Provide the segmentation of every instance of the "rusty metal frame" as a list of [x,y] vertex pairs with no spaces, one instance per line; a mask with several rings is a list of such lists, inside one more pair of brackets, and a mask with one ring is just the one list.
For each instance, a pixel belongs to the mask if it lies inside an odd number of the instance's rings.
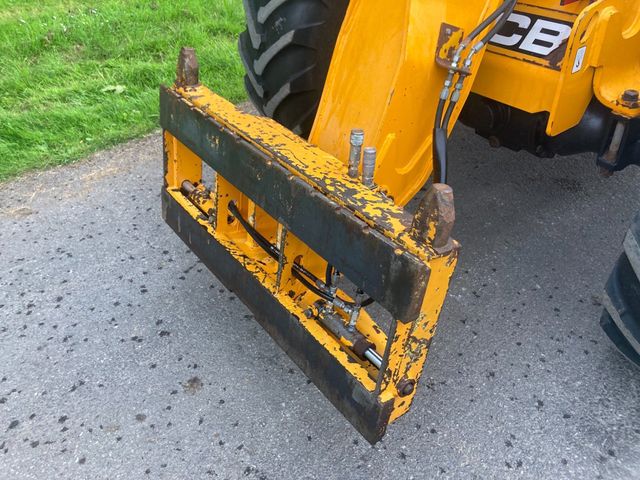
[[[437,184],[425,198],[414,218],[376,188],[368,188],[350,177],[343,163],[268,119],[247,115],[199,84],[192,70],[178,75],[178,86],[161,88],[161,124],[164,130],[165,176],[162,197],[164,219],[217,277],[253,311],[257,320],[315,384],[369,442],[374,443],[384,435],[387,425],[410,409],[457,258],[459,245],[449,237],[454,218],[451,188]],[[320,298],[292,275],[292,264],[301,260],[309,270],[320,276],[328,262],[379,303],[394,318],[388,331],[366,308],[361,311],[355,328],[382,357],[380,368],[359,354],[354,346],[321,323],[312,312]],[[270,258],[235,220],[230,205],[282,253],[278,258]],[[211,189],[204,186],[202,163],[216,171]],[[197,62],[182,58],[183,68],[197,68]],[[347,292],[338,290],[341,297],[349,299]]]

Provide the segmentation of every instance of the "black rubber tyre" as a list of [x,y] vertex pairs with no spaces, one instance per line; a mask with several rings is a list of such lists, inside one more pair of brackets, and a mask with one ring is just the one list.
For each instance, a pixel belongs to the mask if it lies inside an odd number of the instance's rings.
[[246,16],[247,30],[240,35],[239,50],[246,71],[245,85],[251,101],[262,114],[272,118],[301,136],[307,137],[311,129],[321,96],[335,44],[348,4],[348,0],[243,0]]
[[640,213],[635,219],[624,240],[624,252],[620,257],[613,270],[606,286],[604,298],[604,311],[600,323],[605,332],[621,352],[631,361],[640,366]]

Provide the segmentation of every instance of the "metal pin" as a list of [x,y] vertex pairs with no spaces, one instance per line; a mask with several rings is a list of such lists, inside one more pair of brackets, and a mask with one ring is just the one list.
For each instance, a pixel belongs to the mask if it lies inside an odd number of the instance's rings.
[[187,196],[189,196],[196,191],[196,187],[193,183],[188,180],[184,180],[181,185],[181,189],[183,193]]
[[376,162],[377,152],[375,147],[365,147],[364,150],[362,172],[362,183],[366,186],[370,188],[374,187],[374,175]]
[[381,369],[383,361],[383,359],[376,351],[372,349],[369,349],[364,352],[364,356],[375,366],[379,369]]
[[604,161],[612,165],[615,165],[617,161],[619,152],[626,129],[626,123],[622,121],[619,121],[616,126],[614,132],[609,148],[603,157]]
[[352,178],[357,178],[360,161],[362,153],[362,146],[364,142],[364,131],[360,129],[352,129],[350,136],[350,146],[351,144],[349,159],[349,164],[348,175]]

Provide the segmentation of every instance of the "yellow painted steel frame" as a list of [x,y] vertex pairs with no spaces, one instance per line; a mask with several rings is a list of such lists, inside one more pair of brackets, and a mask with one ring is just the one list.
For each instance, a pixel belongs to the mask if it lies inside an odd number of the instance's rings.
[[[550,112],[546,133],[551,136],[555,136],[577,125],[582,118],[594,95],[603,104],[619,116],[633,118],[640,115],[640,109],[627,107],[621,100],[622,93],[628,89],[640,90],[640,0],[582,0],[562,6],[560,0],[526,0],[518,3],[514,14],[521,14],[529,18],[563,22],[572,25],[570,36],[547,58],[542,58],[493,44],[489,46],[473,87],[473,92],[530,113]],[[514,34],[514,41],[524,35]]]
[[[417,298],[424,296],[417,318],[407,322],[392,322],[389,339],[384,325],[377,322],[367,310],[362,310],[356,327],[381,353],[386,352],[389,361],[381,376],[371,363],[356,356],[342,338],[335,337],[316,319],[308,315],[320,298],[260,248],[243,227],[231,215],[228,202],[233,199],[243,216],[255,229],[283,252],[282,262],[289,265],[296,259],[318,277],[323,278],[327,262],[298,239],[297,232],[286,229],[286,218],[274,218],[219,174],[214,173],[214,178],[206,178],[202,169],[202,160],[168,131],[163,134],[166,159],[165,192],[237,260],[237,268],[249,271],[294,318],[369,392],[376,392],[381,403],[393,401],[393,408],[388,420],[393,421],[408,410],[415,394],[415,388],[410,393],[398,391],[400,379],[416,383],[421,374],[453,271],[457,260],[458,244],[452,240],[446,250],[438,252],[429,244],[435,234],[435,225],[431,225],[426,243],[419,242],[411,235],[412,217],[377,190],[364,187],[360,182],[349,177],[343,162],[319,148],[311,145],[270,119],[260,118],[244,113],[203,86],[191,88],[172,88],[170,93],[239,139],[248,143],[290,172],[291,177],[306,182],[337,205],[352,212],[372,229],[397,243],[396,256],[407,255],[426,266],[429,273],[427,284],[413,294]],[[181,188],[185,179],[196,186],[196,195],[187,196]],[[212,148],[222,148],[217,140],[211,139]],[[338,291],[339,296],[349,299],[346,291]],[[211,189],[203,186],[212,183]]]
[[[457,258],[457,243],[445,251],[434,248],[435,226],[430,227],[424,243],[416,241],[410,218],[401,208],[414,196],[432,174],[432,136],[437,100],[448,71],[435,61],[444,57],[447,41],[442,38],[443,27],[459,41],[496,8],[501,0],[398,0],[391,5],[385,0],[352,0],[341,32],[309,143],[272,121],[246,114],[202,86],[176,87],[169,93],[290,173],[291,181],[302,181],[397,245],[397,255],[408,255],[428,268],[429,281],[414,294],[423,298],[419,315],[409,321],[394,321],[388,335],[379,320],[368,310],[362,310],[356,327],[387,359],[382,372],[352,352],[350,342],[331,333],[312,313],[320,297],[301,283],[285,265],[300,262],[317,277],[322,278],[328,261],[299,239],[302,233],[287,228],[287,218],[274,217],[219,173],[203,182],[202,159],[170,132],[165,130],[166,176],[165,194],[237,261],[237,268],[250,273],[270,294],[366,391],[376,395],[380,402],[394,405],[387,421],[393,421],[408,410],[416,390],[399,391],[410,382],[418,382]],[[618,114],[631,117],[638,113],[619,102],[623,89],[638,87],[640,64],[640,0],[584,0],[562,7],[559,0],[534,0],[518,4],[517,11],[573,23],[564,58],[554,62],[532,58],[491,45],[480,68],[484,50],[478,54],[449,126],[453,125],[472,87],[475,92],[529,112],[550,111],[547,133],[553,136],[577,124],[593,95]],[[370,190],[346,174],[350,129],[359,127],[366,131],[365,144],[376,146],[379,153],[375,173],[376,188]],[[249,224],[281,252],[279,261],[268,255],[233,216],[229,206],[231,199]],[[578,71],[574,66],[580,48],[587,52]],[[182,187],[187,180],[196,190],[187,196]],[[212,140],[212,150],[222,148]],[[349,300],[346,290],[338,293]]]
[[[446,23],[468,32],[497,5],[497,1],[433,0],[399,0],[390,8],[385,0],[352,0],[339,37],[310,141],[344,161],[348,158],[348,132],[355,126],[366,131],[366,143],[377,147],[379,153],[374,180],[401,206],[417,193],[432,172],[432,131],[438,95],[447,71],[436,66],[435,60],[441,24]],[[527,0],[517,3],[515,13],[543,19],[560,21],[573,25],[570,36],[546,59],[491,44],[484,55],[476,55],[473,71],[478,73],[467,84],[452,118],[456,119],[473,84],[473,92],[530,113],[550,112],[547,135],[555,136],[577,125],[594,95],[616,114],[630,118],[640,116],[640,109],[627,107],[620,100],[625,89],[640,89],[640,0],[581,0],[562,6],[560,0]]]
[[[448,71],[435,62],[441,45],[441,27],[446,24],[468,34],[485,19],[501,2],[497,0],[396,0],[391,4],[386,0],[351,0],[338,40],[316,119],[309,140],[343,161],[348,159],[349,133],[352,128],[362,128],[365,132],[365,144],[377,147],[378,153],[375,175],[375,182],[400,205],[404,205],[419,191],[432,173],[432,138],[436,108]],[[472,81],[467,81],[461,93],[461,99],[452,118],[453,125],[471,88]],[[480,52],[474,59],[472,72],[476,73],[484,52]]]

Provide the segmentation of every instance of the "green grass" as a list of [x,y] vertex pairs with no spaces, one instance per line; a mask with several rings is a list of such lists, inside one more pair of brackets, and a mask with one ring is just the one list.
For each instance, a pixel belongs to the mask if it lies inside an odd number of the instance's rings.
[[158,85],[173,82],[177,55],[182,45],[196,47],[200,63],[201,80],[217,92],[233,101],[243,100],[242,69],[236,50],[236,41],[244,22],[241,0],[146,0],[97,0],[93,2],[66,0],[0,0],[0,146],[0,181],[29,170],[67,163],[100,149],[143,135],[158,127]]

